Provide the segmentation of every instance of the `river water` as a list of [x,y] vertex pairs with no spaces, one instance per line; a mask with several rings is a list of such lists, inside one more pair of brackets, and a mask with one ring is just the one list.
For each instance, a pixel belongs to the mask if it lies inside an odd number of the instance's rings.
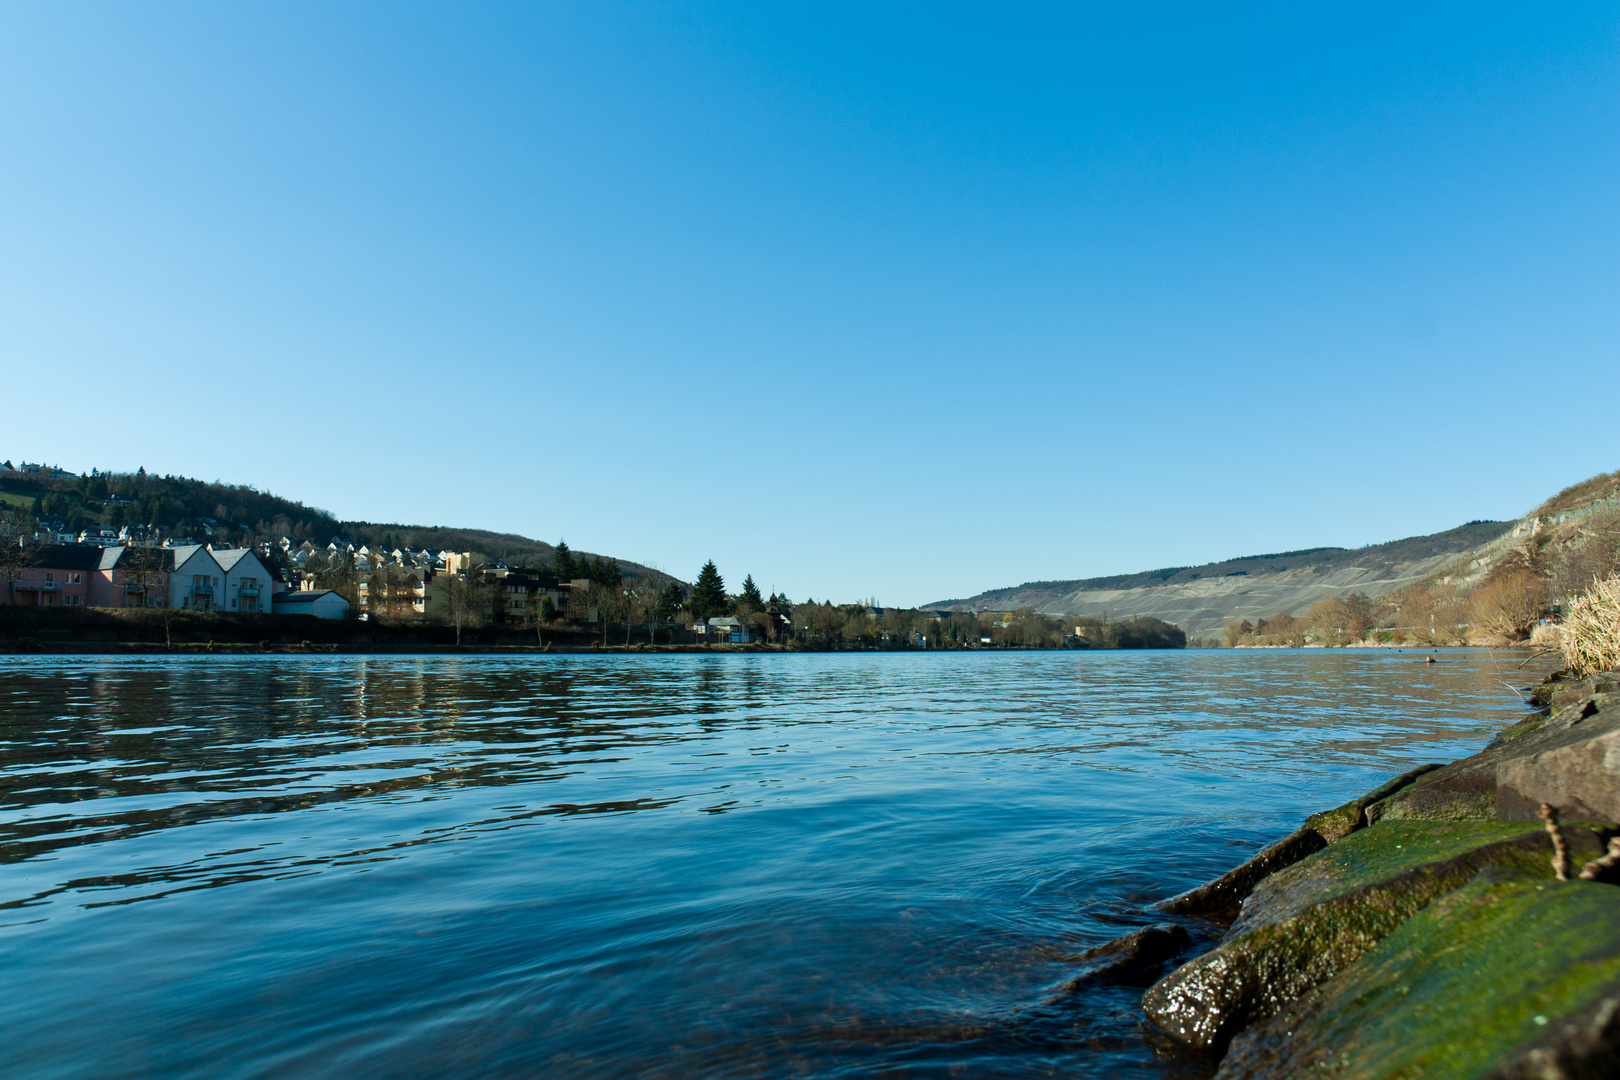
[[1447,652],[1432,666],[1410,651],[1202,651],[471,658],[409,657],[4,658],[0,672],[0,1073],[21,1077],[543,1077],[1168,1076],[1187,1067],[1158,1061],[1141,1035],[1138,986],[1063,993],[1073,954],[1154,919],[1143,906],[1221,873],[1267,841],[1415,763],[1464,756],[1525,710],[1510,688],[1539,679],[1551,665],[1501,653]]

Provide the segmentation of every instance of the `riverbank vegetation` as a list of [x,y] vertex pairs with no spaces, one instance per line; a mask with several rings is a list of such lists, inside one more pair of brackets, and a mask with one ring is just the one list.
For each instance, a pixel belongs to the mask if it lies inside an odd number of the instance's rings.
[[1578,677],[1620,668],[1620,573],[1597,583],[1574,602],[1559,632],[1559,643],[1569,672]]

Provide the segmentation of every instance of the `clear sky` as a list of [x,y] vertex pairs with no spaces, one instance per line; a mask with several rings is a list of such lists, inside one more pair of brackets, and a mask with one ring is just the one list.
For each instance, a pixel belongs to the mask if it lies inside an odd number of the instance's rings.
[[1620,466],[1620,9],[1613,5],[981,5],[206,3],[0,4],[0,456],[246,482],[355,518],[485,526],[650,562],[688,579],[711,557],[734,586],[750,571],[764,589],[910,605],[1034,579],[1080,577],[1317,545],[1360,545],[1523,512],[1563,485]]

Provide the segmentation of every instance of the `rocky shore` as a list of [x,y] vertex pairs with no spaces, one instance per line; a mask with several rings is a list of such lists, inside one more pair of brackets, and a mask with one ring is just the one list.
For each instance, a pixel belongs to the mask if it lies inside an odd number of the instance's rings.
[[[1217,1080],[1472,1078],[1563,1080],[1620,1076],[1620,737],[1620,671],[1576,681],[1551,681],[1534,692],[1544,711],[1504,731],[1478,754],[1452,763],[1416,768],[1360,798],[1316,816],[1224,877],[1157,905],[1164,914],[1218,934],[1215,946],[1158,979],[1142,998],[1151,1033],[1173,1052],[1214,1062]],[[1190,940],[1175,922],[1098,949],[1100,961],[1156,954],[1162,962]]]

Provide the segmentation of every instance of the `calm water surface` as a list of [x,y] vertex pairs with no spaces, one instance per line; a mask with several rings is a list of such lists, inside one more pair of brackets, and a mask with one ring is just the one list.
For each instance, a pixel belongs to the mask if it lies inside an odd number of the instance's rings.
[[1174,652],[476,658],[0,658],[0,1073],[31,1077],[432,1077],[1167,1076],[1141,1037],[1137,987],[1062,993],[1074,953],[1148,921],[1142,906],[1220,873],[1313,811],[1335,805],[1414,763],[1466,755],[1525,710],[1511,691],[1546,672],[1509,654],[1447,653],[1433,666],[1411,652]]

